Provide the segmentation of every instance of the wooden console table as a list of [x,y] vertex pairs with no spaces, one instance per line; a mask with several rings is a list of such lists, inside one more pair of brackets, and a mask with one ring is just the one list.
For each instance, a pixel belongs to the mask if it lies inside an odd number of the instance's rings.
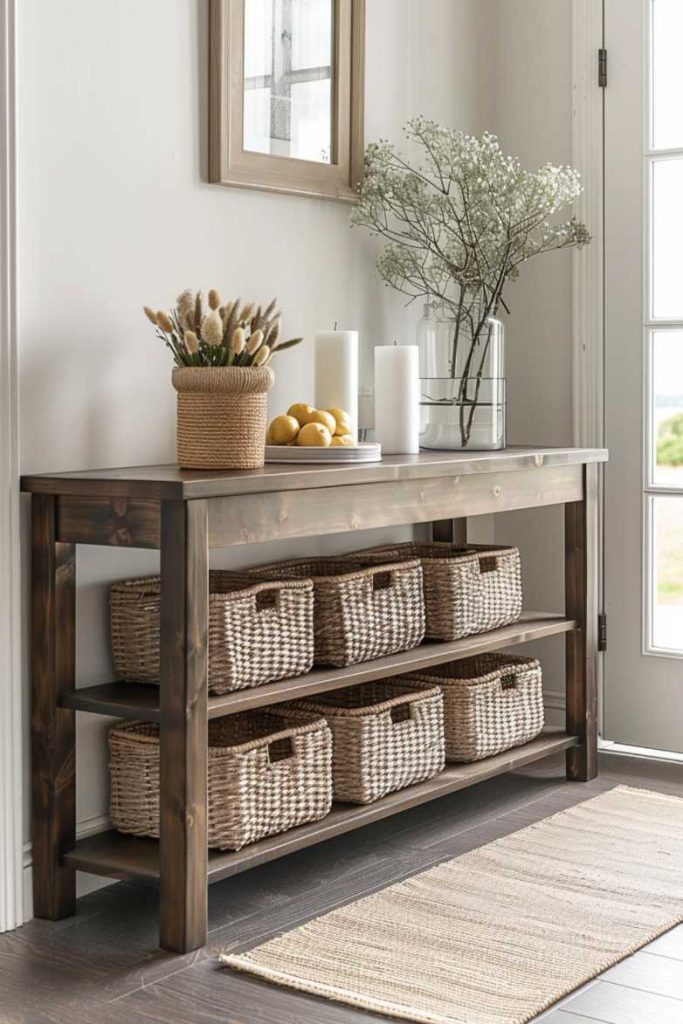
[[[187,472],[171,467],[148,467],[24,477],[21,487],[32,494],[32,661],[33,878],[35,915],[54,920],[75,913],[75,870],[121,879],[145,880],[160,885],[160,934],[162,947],[183,953],[205,944],[207,932],[207,884],[553,753],[567,750],[567,778],[586,781],[597,775],[596,604],[597,465],[608,457],[603,450],[526,448],[484,453],[435,453],[390,457],[377,464],[333,466],[267,465],[263,470],[220,473]],[[298,678],[219,696],[207,696],[207,634],[209,549],[407,524],[431,523],[434,539],[466,540],[466,516],[558,504],[565,505],[565,614],[525,612],[517,624],[449,643],[426,643],[411,651],[343,669],[322,668]],[[207,720],[211,718],[413,670],[555,634],[566,634],[567,732],[548,732],[525,746],[470,765],[453,765],[434,778],[364,806],[337,805],[326,818],[232,852],[207,851]],[[75,689],[75,599],[77,543],[160,549],[162,589],[161,686],[110,684]],[[161,755],[160,841],[136,839],[111,831],[76,842],[75,775],[75,711],[159,722]]]

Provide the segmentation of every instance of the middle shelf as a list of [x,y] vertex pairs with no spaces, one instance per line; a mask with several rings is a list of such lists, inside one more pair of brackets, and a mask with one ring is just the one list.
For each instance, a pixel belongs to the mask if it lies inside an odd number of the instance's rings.
[[[251,688],[208,697],[208,716],[212,718],[322,693],[377,679],[423,670],[428,667],[571,631],[577,628],[577,622],[556,613],[525,611],[517,622],[486,632],[450,642],[428,641],[411,650],[342,668],[318,668],[305,675]],[[60,706],[74,710],[129,719],[160,722],[159,686],[148,684],[114,682],[77,689],[61,696]]]

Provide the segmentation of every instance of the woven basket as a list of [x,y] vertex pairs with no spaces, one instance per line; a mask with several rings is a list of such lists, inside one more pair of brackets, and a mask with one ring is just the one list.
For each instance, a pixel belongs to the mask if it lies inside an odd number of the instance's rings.
[[172,381],[177,393],[177,458],[180,468],[217,470],[224,469],[252,469],[264,466],[267,423],[267,394],[274,382],[274,372],[268,367],[178,367],[173,370]]
[[[292,580],[279,583],[258,583],[238,573],[211,571],[209,603],[209,692],[217,694],[261,685],[268,682],[300,675],[309,671],[313,663],[313,586],[311,580]],[[111,636],[114,661],[119,676],[126,681],[158,684],[160,675],[160,578],[144,578],[114,584],[110,593]]]
[[286,580],[306,578],[313,580],[314,600],[315,662],[319,664],[346,666],[412,648],[420,644],[424,637],[425,621],[421,564],[415,560],[398,562],[387,569],[383,567],[359,568],[342,559],[320,557],[276,563],[248,571],[253,579]]
[[372,802],[391,792],[432,777],[444,768],[443,698],[438,686],[411,681],[379,680],[327,694],[314,700],[300,700],[291,705],[296,709],[324,716],[332,730],[334,795],[336,800],[363,804]]
[[471,545],[464,549],[448,543],[435,542],[431,543],[410,543],[383,546],[345,555],[351,562],[369,565],[385,564],[404,559],[420,559],[423,570],[427,638],[447,641],[484,632],[517,621],[522,610],[521,563],[518,549],[514,547]]
[[446,760],[458,762],[470,762],[485,758],[530,741],[541,732],[544,722],[541,665],[536,659],[506,654],[489,653],[440,666],[408,677],[426,684],[439,684],[444,694],[444,718],[446,742]]
[[[209,721],[208,778],[208,845],[212,848],[237,850],[262,838],[323,817],[330,811],[332,796],[332,777],[331,772],[332,736],[323,718],[299,714],[295,717],[261,711],[241,713]],[[111,817],[115,828],[126,834],[155,837],[159,836],[159,728],[153,723],[131,722],[117,724],[109,732],[111,781]]]

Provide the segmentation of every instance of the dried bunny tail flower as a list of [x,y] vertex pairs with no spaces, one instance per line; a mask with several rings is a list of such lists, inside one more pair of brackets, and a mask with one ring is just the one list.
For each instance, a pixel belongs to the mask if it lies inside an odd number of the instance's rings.
[[223,340],[223,324],[220,316],[217,311],[212,311],[205,316],[202,322],[201,329],[201,334],[204,341],[211,346],[217,346],[222,344]]
[[169,316],[165,312],[160,310],[156,314],[158,326],[166,333],[170,334],[173,333],[174,326]]
[[198,351],[199,345],[199,340],[195,332],[191,330],[185,330],[184,337],[185,347],[190,354],[194,354]]
[[178,297],[176,301],[176,308],[180,325],[184,330],[193,329],[195,325],[194,319],[195,295],[190,289],[185,289]]
[[221,302],[220,296],[218,290],[211,288],[208,293],[208,302],[210,309],[214,311],[219,309]]
[[259,329],[252,333],[247,344],[247,352],[251,354],[255,353],[262,343],[264,339],[263,331]]
[[158,319],[157,315],[154,310],[147,306],[143,306],[144,312],[150,322],[156,326],[158,325]]
[[267,342],[271,347],[275,344],[279,337],[281,324],[279,320],[276,320],[270,327],[266,339]]
[[263,313],[261,318],[264,323],[267,323],[273,315],[277,307],[277,298],[274,298],[267,307]]
[[253,366],[260,366],[264,364],[268,359],[270,355],[270,350],[268,345],[262,345],[258,351],[253,361]]
[[238,355],[244,351],[245,345],[245,332],[243,328],[237,327],[233,333],[231,339],[231,348],[232,352]]

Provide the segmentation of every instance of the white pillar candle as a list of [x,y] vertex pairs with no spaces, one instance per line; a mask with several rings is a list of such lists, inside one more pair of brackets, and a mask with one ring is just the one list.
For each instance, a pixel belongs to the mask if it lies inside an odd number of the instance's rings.
[[358,383],[359,337],[357,331],[344,331],[337,329],[315,333],[315,406],[320,409],[339,408],[347,412],[351,420],[353,437],[357,441],[358,423]]
[[419,450],[419,377],[418,346],[391,345],[375,347],[375,438],[382,446],[382,454],[417,454]]

